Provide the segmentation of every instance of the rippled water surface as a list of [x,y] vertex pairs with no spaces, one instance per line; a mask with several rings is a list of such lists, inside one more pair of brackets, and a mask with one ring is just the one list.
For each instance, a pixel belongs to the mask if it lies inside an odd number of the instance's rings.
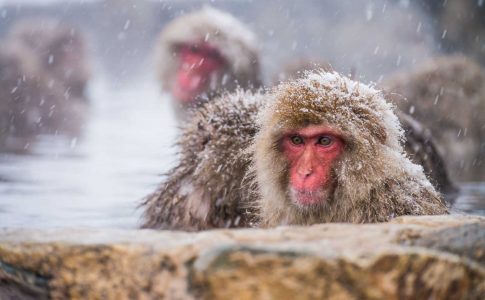
[[[176,150],[172,145],[177,134],[176,125],[168,101],[159,95],[157,86],[150,82],[135,83],[123,88],[114,88],[98,81],[92,88],[92,113],[84,131],[83,138],[77,139],[43,136],[30,146],[31,155],[0,154],[0,227],[73,227],[78,226],[132,228],[138,226],[140,211],[136,208],[141,199],[153,190],[161,180],[160,174],[169,169],[173,165]],[[485,215],[485,183],[470,183],[462,185],[462,194],[455,205],[456,210],[469,213]]]

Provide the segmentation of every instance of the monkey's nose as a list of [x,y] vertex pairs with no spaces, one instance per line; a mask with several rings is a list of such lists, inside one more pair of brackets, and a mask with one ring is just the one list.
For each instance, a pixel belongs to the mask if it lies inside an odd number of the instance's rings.
[[301,168],[303,169],[299,169],[298,174],[303,178],[309,177],[313,172],[312,168]]

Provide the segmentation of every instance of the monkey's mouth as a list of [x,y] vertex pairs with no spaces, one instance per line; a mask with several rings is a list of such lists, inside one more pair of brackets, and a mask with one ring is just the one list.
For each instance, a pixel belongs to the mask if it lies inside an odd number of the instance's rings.
[[322,189],[312,190],[301,190],[293,189],[294,188],[290,189],[290,195],[293,202],[299,206],[307,207],[317,205],[323,203],[327,197],[327,193],[326,191]]

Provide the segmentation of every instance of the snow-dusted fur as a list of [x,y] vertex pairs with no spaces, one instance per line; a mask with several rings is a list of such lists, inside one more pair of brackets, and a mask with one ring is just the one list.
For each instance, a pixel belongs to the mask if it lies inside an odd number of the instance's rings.
[[181,150],[179,163],[172,170],[167,173],[165,182],[161,184],[157,191],[148,197],[143,204],[144,208],[143,223],[144,228],[195,230],[229,227],[250,227],[251,205],[244,202],[246,188],[242,188],[245,175],[251,160],[250,155],[242,150],[249,146],[256,132],[256,118],[262,97],[260,93],[243,92],[239,90],[232,94],[226,94],[207,103],[199,109],[195,110],[192,117],[183,130],[178,143]]
[[[143,227],[160,229],[199,230],[224,227],[271,226],[282,224],[310,224],[324,222],[373,222],[384,221],[396,216],[408,214],[432,214],[447,213],[446,208],[437,193],[424,175],[421,167],[413,164],[405,157],[401,144],[403,132],[390,104],[385,101],[381,93],[370,87],[350,80],[335,73],[316,73],[308,73],[303,79],[282,84],[266,95],[240,91],[217,98],[198,109],[187,123],[178,142],[181,149],[179,163],[172,169],[158,189],[144,201]],[[336,127],[343,132],[346,143],[345,153],[334,169],[337,180],[337,186],[327,204],[311,211],[304,211],[293,205],[287,197],[287,165],[279,150],[279,137],[287,129],[323,122]],[[419,144],[424,136],[415,129]]]
[[[439,152],[433,137],[430,132],[423,125],[408,114],[398,110],[396,113],[404,131],[405,140],[404,149],[413,163],[417,164],[422,166],[425,174],[430,181],[437,190],[442,193],[447,202],[453,203],[458,194],[458,189],[449,177],[445,162],[442,156]],[[301,59],[289,64],[278,74],[279,80],[274,80],[274,83],[298,78],[304,76],[306,71],[321,69],[328,72],[334,71],[329,64],[321,61],[316,62],[308,59]],[[397,95],[390,93],[387,97],[391,98]],[[348,77],[352,79],[352,74]]]
[[229,14],[206,6],[201,10],[184,15],[177,18],[167,25],[161,33],[157,43],[156,54],[159,78],[163,90],[170,90],[179,61],[177,55],[177,50],[180,45],[205,42],[218,49],[229,65],[225,73],[212,88],[215,92],[223,90],[232,91],[239,86],[244,89],[260,86],[260,73],[259,50],[256,37],[246,26]]
[[[336,73],[316,71],[307,74],[304,78],[281,84],[273,89],[259,119],[260,130],[255,139],[252,149],[254,156],[252,171],[260,194],[259,203],[261,226],[268,227],[285,224],[310,224],[326,222],[382,222],[401,215],[447,214],[447,209],[440,197],[425,176],[421,167],[414,164],[404,155],[401,143],[403,132],[391,104],[387,102],[379,91],[369,86],[351,80]],[[344,152],[333,168],[336,184],[330,197],[320,206],[309,209],[302,208],[292,203],[288,194],[288,166],[279,147],[279,142],[286,131],[303,127],[311,124],[325,124],[338,129],[342,134],[346,145]]]
[[409,113],[431,131],[432,135],[435,139],[438,149],[447,162],[448,170],[452,178],[457,181],[476,181],[485,180],[485,83],[485,70],[477,63],[463,56],[445,56],[434,59],[411,70],[398,73],[386,80],[382,84],[389,92],[393,92],[392,100],[404,111]]

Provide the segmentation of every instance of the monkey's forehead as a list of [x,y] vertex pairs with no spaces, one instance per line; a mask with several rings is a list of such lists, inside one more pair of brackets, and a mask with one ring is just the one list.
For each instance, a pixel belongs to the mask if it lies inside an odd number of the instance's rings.
[[233,46],[244,47],[256,52],[259,49],[256,36],[252,31],[236,18],[229,14],[210,7],[205,8],[179,17],[170,22],[162,32],[161,37],[169,44],[173,44],[183,42],[193,42],[196,40],[215,43],[217,46],[233,44]]
[[347,136],[374,137],[384,143],[387,136],[391,136],[393,140],[399,140],[402,131],[398,120],[394,113],[394,106],[385,100],[382,93],[370,86],[354,81],[335,72],[314,71],[307,73],[304,78],[280,84],[270,92],[270,101],[260,119],[261,126],[270,125],[276,130],[304,127],[309,125],[328,124],[340,129]]
[[357,91],[353,93],[344,93],[335,89],[340,88],[337,86],[320,86],[316,81],[314,86],[301,86],[290,84],[277,91],[269,108],[272,118],[276,118],[280,120],[284,120],[292,125],[299,124],[317,124],[323,122],[333,122],[346,121],[350,122],[367,121],[379,122],[384,112],[391,108],[380,105],[383,99],[376,94],[367,95],[361,94]]

